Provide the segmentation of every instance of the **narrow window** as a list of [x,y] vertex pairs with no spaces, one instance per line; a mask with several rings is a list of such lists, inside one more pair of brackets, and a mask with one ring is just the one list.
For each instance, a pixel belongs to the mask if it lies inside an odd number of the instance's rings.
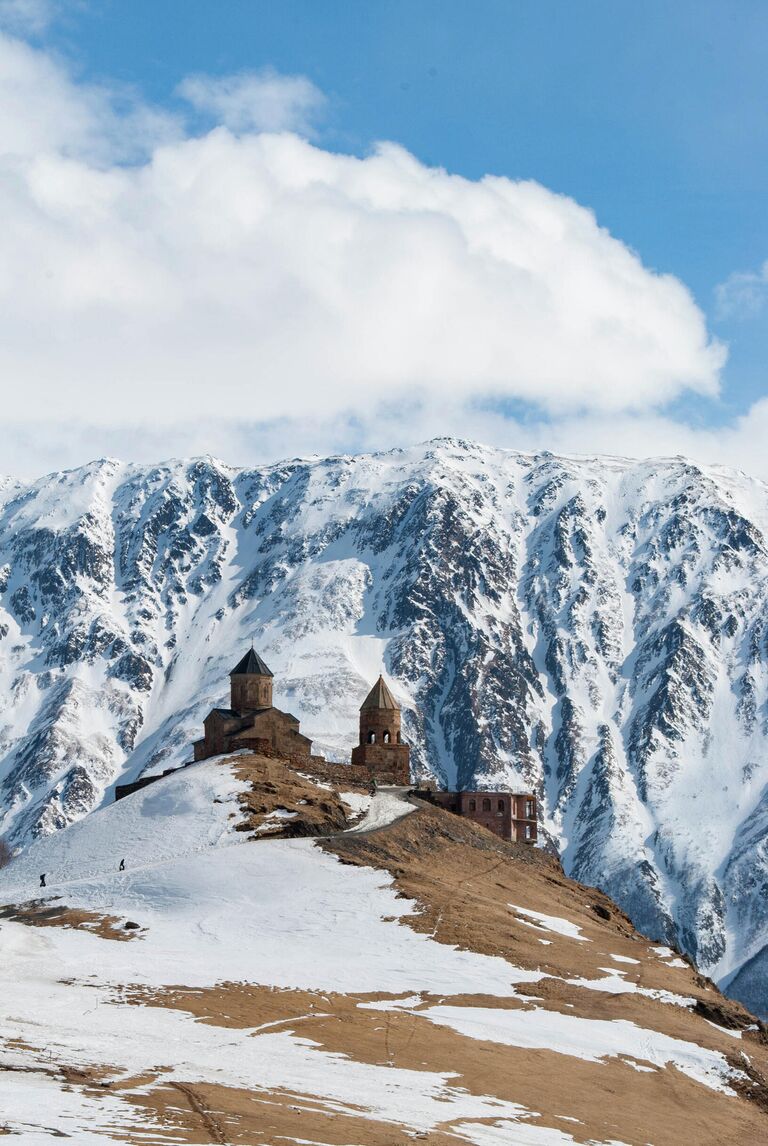
[[369,730],[367,740],[368,744],[375,744],[376,740],[375,733],[373,730]]
[[398,731],[396,735],[396,740],[397,744],[401,744],[402,742],[401,733]]
[[472,812],[476,811],[476,803],[475,799],[470,799],[469,804],[469,810]]
[[391,739],[390,732],[386,730],[383,734],[383,743],[385,744],[389,744]]
[[530,840],[532,836],[532,830],[530,825],[525,825],[525,839]]
[[489,798],[483,798],[482,811],[491,811],[491,802]]
[[499,812],[503,812],[505,809],[505,803],[503,799],[499,799],[497,803],[497,807]]

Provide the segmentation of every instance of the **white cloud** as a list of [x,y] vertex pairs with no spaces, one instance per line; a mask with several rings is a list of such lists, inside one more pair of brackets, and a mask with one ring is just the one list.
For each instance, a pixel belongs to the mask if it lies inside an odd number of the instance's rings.
[[655,274],[578,204],[535,183],[488,177],[476,183],[424,165],[397,145],[383,144],[365,159],[330,153],[293,134],[256,133],[257,111],[238,110],[240,76],[205,105],[243,134],[218,126],[199,138],[183,138],[177,122],[135,101],[76,83],[59,63],[26,45],[0,36],[0,374],[5,422],[25,442],[52,466],[68,460],[74,443],[86,455],[108,452],[133,455],[217,450],[241,461],[248,441],[267,454],[324,448],[326,443],[391,445],[409,437],[486,428],[480,436],[517,435],[522,445],[532,429],[471,413],[480,399],[523,400],[558,418],[560,427],[627,424],[686,391],[715,395],[725,349],[709,339],[702,314],[679,279]]
[[37,35],[46,30],[55,15],[55,6],[52,0],[0,0],[0,26],[19,33],[29,35]]
[[[9,182],[19,180],[19,193],[29,186],[30,175],[36,163],[48,159],[77,160],[84,174],[108,170],[110,164],[145,159],[160,145],[179,138],[181,133],[180,123],[170,114],[143,104],[130,90],[75,83],[58,61],[23,41],[0,33],[0,195],[4,198]],[[3,221],[6,228],[12,228],[18,220],[12,215]]]
[[757,316],[763,309],[768,299],[768,262],[767,260],[757,272],[734,272],[726,281],[715,288],[719,316],[725,318],[747,319]]
[[159,425],[150,418],[111,425],[47,420],[42,410],[38,421],[0,423],[0,473],[32,478],[55,469],[74,467],[99,456],[113,456],[132,461],[151,463],[170,458],[210,454],[236,465],[251,466],[299,456],[351,453],[405,446],[444,434],[526,452],[643,457],[685,456],[705,465],[718,464],[739,469],[768,480],[768,456],[764,447],[768,431],[768,399],[763,399],[728,427],[694,428],[656,412],[609,414],[595,412],[565,415],[552,420],[543,418],[519,420],[454,401],[405,401],[371,405],[366,412],[352,409],[325,417],[302,414],[263,421],[234,418],[225,410],[202,419],[189,419],[182,410],[174,424]]
[[306,77],[282,75],[269,68],[256,72],[246,72],[235,75],[219,77],[196,75],[188,77],[178,86],[177,93],[198,110],[210,116],[236,133],[260,131],[272,132],[293,131],[309,135],[315,120],[327,102],[322,92]]

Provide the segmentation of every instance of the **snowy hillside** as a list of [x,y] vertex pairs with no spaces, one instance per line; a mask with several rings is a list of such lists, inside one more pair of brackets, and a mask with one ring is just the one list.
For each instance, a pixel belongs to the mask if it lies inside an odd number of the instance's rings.
[[680,944],[698,963],[755,1008],[768,1010],[764,981],[768,962],[768,671],[768,498],[765,484],[722,469],[702,469],[679,459],[638,463],[615,458],[575,459],[523,455],[455,441],[439,441],[406,451],[288,463],[242,472],[207,459],[142,469],[107,460],[26,486],[8,485],[0,495],[0,783],[5,814],[0,831],[20,843],[73,822],[107,798],[115,781],[186,760],[206,710],[226,697],[227,673],[252,637],[275,674],[276,703],[296,713],[320,750],[344,758],[355,738],[357,707],[380,669],[390,674],[402,704],[417,773],[432,772],[448,784],[533,786],[569,874],[607,890],[646,932]]
[[[742,1009],[724,1000],[666,948],[655,948],[640,937],[596,894],[564,880],[548,857],[508,844],[441,811],[414,809],[383,793],[378,832],[350,832],[333,843],[346,862],[312,840],[247,840],[232,828],[241,784],[234,767],[219,761],[192,766],[29,846],[0,876],[0,989],[8,1003],[0,1020],[0,1129],[33,1144],[62,1136],[81,1142],[365,1142],[367,1146],[404,1146],[416,1137],[438,1146],[457,1141],[484,1146],[513,1141],[524,1146],[678,1144],[689,1129],[700,1145],[758,1140],[764,1126],[766,1051]],[[472,921],[475,943],[456,947],[452,931]],[[407,881],[420,882],[419,906],[407,895]],[[464,873],[464,893],[454,887],[457,867]],[[454,910],[442,909],[449,891]]]

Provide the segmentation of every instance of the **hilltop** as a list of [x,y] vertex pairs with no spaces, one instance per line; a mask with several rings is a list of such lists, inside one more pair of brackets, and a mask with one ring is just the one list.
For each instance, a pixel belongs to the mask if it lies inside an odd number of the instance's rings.
[[759,1143],[768,1127],[768,1048],[764,1028],[669,948],[645,940],[606,895],[567,879],[556,860],[539,850],[505,841],[446,811],[410,802],[394,788],[371,796],[323,785],[276,760],[245,753],[189,766],[32,845],[0,875],[0,985],[8,1004],[1,1022],[0,1125],[31,1143],[67,1134],[80,1143],[312,1143],[400,1146],[410,1142],[535,1146]]

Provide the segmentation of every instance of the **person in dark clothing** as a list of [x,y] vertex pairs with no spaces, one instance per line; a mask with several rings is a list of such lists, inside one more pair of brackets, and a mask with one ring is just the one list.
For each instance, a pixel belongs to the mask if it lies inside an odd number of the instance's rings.
[[377,793],[377,786],[375,777],[371,779],[369,789],[370,794],[373,798]]
[[119,871],[121,872],[125,870],[125,860],[121,859],[119,866]]
[[46,878],[45,874],[41,874],[40,877],[40,887],[42,888],[46,887]]

